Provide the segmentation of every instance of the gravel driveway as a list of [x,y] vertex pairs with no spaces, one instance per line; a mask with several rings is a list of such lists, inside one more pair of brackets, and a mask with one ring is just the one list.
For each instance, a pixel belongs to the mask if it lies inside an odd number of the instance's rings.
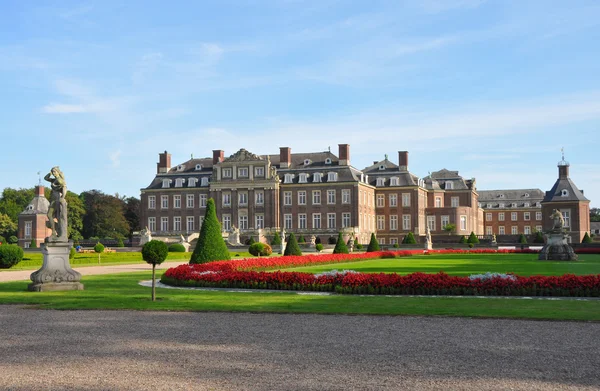
[[15,306],[0,306],[0,390],[337,390],[422,389],[459,390],[512,389],[535,390],[600,389],[600,323],[559,322],[450,318],[265,314],[140,312],[130,311],[61,311],[25,309]]

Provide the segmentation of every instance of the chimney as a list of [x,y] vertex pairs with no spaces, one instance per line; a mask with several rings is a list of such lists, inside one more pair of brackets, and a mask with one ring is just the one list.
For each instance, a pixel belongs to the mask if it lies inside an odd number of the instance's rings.
[[36,186],[36,196],[44,197],[45,195],[45,187],[41,185],[37,185],[39,186]]
[[216,164],[223,161],[224,159],[224,151],[222,150],[213,150],[213,162],[212,160],[213,165],[217,165]]
[[171,154],[169,154],[165,149],[165,153],[159,153],[159,161],[157,164],[157,173],[167,173],[168,171],[171,167]]
[[349,166],[350,164],[350,148],[349,144],[338,144],[339,148],[339,165],[344,166]]
[[400,151],[398,152],[399,156],[399,170],[402,171],[408,171],[408,151]]
[[289,147],[280,147],[280,168],[290,168],[291,166],[291,148]]
[[560,162],[558,166],[559,172],[559,179],[567,179],[569,176],[569,164],[565,162],[563,162],[567,164],[560,164]]

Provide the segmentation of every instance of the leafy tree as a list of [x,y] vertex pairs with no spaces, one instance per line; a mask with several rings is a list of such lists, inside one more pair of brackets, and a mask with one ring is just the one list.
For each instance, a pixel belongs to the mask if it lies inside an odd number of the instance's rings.
[[366,251],[369,252],[371,252],[380,251],[380,247],[377,239],[374,233],[371,234],[371,235],[369,244]]
[[8,215],[11,220],[16,224],[18,223],[18,215],[22,212],[35,196],[35,192],[34,188],[24,189],[23,188],[19,189],[5,188],[0,199],[0,214]]
[[98,242],[94,247],[94,250],[97,254],[98,252],[98,263],[102,262],[101,261],[101,253],[103,253],[105,249],[104,245],[102,243]]
[[592,243],[592,240],[588,233],[589,232],[586,232],[582,240],[582,243]]
[[256,242],[249,246],[249,253],[255,256],[268,256],[272,254],[272,249],[270,245],[259,242]]
[[343,254],[348,254],[349,252],[348,248],[345,242],[344,243],[342,232],[339,232],[338,237],[338,239],[333,251],[334,254],[342,253]]
[[595,222],[600,222],[600,208],[591,208],[590,211],[590,221]]
[[221,234],[221,227],[216,214],[216,209],[214,199],[210,198],[207,202],[204,222],[200,230],[200,234],[195,248],[190,260],[190,264],[197,264],[209,262],[217,260],[230,260],[230,254],[224,241]]
[[85,206],[83,200],[75,193],[68,190],[65,199],[67,202],[68,224],[68,237],[74,241],[78,241],[83,239],[82,230],[83,232],[83,220],[86,213]]
[[518,243],[523,244],[527,244],[527,240],[526,236],[522,233],[519,235],[518,242]]
[[130,235],[129,233],[130,240],[133,235],[133,231],[138,231],[142,228],[140,222],[140,206],[141,202],[138,198],[132,197],[128,197],[123,200],[125,209],[124,216],[128,223],[130,228]]
[[82,193],[81,196],[85,206],[86,213],[83,220],[83,236],[88,238],[93,237],[100,237],[102,238],[111,237],[115,238],[128,236],[130,232],[130,227],[124,215],[125,203],[117,197],[105,194],[97,190],[91,190]]
[[290,233],[288,240],[286,244],[285,250],[283,255],[285,256],[292,255],[298,255],[298,256],[302,255],[302,253],[299,246],[294,234]]
[[281,245],[281,238],[278,232],[276,231],[274,235],[272,240],[271,241],[271,245]]
[[456,229],[456,225],[454,224],[446,224],[443,229],[444,229],[444,231],[448,232],[448,235],[451,235]]
[[544,239],[543,235],[541,231],[537,231],[536,230],[535,235],[533,242],[536,243],[544,243]]
[[404,244],[415,244],[417,243],[412,232],[408,232],[408,233],[404,238],[402,242]]
[[13,235],[8,238],[8,242],[11,244],[17,244],[18,242],[18,240],[17,236]]
[[156,296],[155,293],[155,268],[157,264],[161,264],[166,258],[168,254],[168,247],[164,242],[156,240],[151,240],[144,245],[142,249],[142,256],[144,260],[148,263],[152,265],[152,301],[155,301]]
[[35,239],[32,239],[30,243],[30,248],[37,248],[37,243]]
[[479,239],[477,237],[474,233],[475,232],[471,232],[467,241],[467,243],[477,244],[479,243]]
[[6,214],[0,213],[0,235],[5,237],[9,237],[14,235],[17,231],[17,223],[16,223]]

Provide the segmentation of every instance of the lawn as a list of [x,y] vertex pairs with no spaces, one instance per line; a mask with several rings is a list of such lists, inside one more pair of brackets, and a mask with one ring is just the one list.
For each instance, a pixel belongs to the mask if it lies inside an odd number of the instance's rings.
[[537,260],[537,254],[435,254],[433,255],[421,255],[391,259],[377,259],[344,263],[319,265],[281,269],[285,271],[294,271],[312,273],[319,273],[335,269],[340,270],[353,270],[365,273],[389,273],[408,274],[416,272],[435,273],[443,271],[450,275],[465,276],[487,272],[512,273],[523,276],[538,275],[553,275],[574,274],[578,275],[595,274],[600,274],[600,255],[583,254],[579,256],[580,261],[574,262],[554,262]]
[[28,281],[0,283],[0,304],[25,304],[44,309],[84,309],[190,311],[274,312],[279,313],[360,314],[378,315],[453,316],[537,319],[589,320],[600,321],[600,300],[581,301],[577,300],[525,300],[521,299],[413,297],[359,296],[334,295],[330,296],[302,295],[288,292],[258,293],[239,293],[229,292],[165,289],[157,288],[157,302],[150,301],[150,289],[139,285],[140,280],[150,279],[151,272],[135,273],[83,277],[82,281],[85,286],[85,291],[49,292],[26,292]]

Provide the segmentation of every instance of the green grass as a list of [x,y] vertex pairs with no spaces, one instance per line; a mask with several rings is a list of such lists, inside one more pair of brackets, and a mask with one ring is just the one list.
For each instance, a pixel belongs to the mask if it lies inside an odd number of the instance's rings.
[[0,304],[23,304],[45,309],[74,310],[86,309],[135,310],[260,312],[291,313],[396,315],[423,315],[567,320],[600,321],[600,301],[574,301],[500,299],[362,296],[322,296],[302,295],[286,292],[264,293],[240,293],[165,289],[157,288],[157,302],[150,301],[150,289],[137,284],[141,280],[150,279],[151,272],[134,273],[83,277],[82,282],[85,286],[85,291],[49,292],[26,292],[28,281],[0,283]]
[[561,275],[569,273],[578,275],[593,274],[600,274],[600,255],[581,254],[578,262],[560,262],[538,261],[536,254],[442,254],[438,255],[423,255],[390,259],[377,259],[364,261],[290,268],[281,270],[314,273],[319,273],[335,269],[340,270],[353,270],[366,273],[390,273],[407,274],[416,272],[435,273],[443,271],[451,275],[466,276],[473,274],[489,272],[512,273],[525,276],[532,275]]

